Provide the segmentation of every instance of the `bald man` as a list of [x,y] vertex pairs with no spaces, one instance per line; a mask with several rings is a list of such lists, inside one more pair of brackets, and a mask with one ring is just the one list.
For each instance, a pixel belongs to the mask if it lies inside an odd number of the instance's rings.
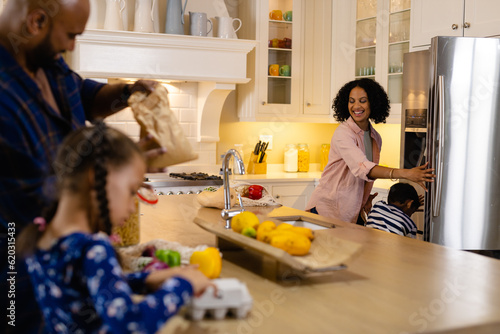
[[[153,90],[155,83],[150,81],[139,81],[132,85],[119,84],[105,85],[91,80],[83,79],[69,68],[61,56],[62,52],[74,50],[75,38],[83,33],[90,11],[89,0],[8,0],[0,18],[0,240],[0,288],[1,328],[6,327],[8,332],[35,333],[41,321],[22,260],[9,257],[14,247],[15,236],[41,212],[56,195],[53,187],[55,177],[51,165],[59,145],[69,132],[85,125],[85,121],[105,117],[124,108],[131,91],[138,89]],[[7,316],[2,315],[7,309]]]

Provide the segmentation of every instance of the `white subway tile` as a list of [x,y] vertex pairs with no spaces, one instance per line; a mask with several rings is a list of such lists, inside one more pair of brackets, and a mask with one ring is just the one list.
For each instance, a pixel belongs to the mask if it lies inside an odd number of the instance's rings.
[[180,123],[180,125],[183,131],[185,136],[188,137],[193,137],[192,133],[191,135],[190,127],[190,123]]
[[133,121],[134,122],[128,122],[127,125],[127,134],[130,136],[139,137],[140,133],[140,126],[137,122]]
[[196,99],[196,97],[198,94],[198,84],[196,83],[181,83],[179,87],[180,92],[181,92],[184,94],[186,94],[194,96]]
[[108,122],[107,125],[112,128],[116,129],[126,134],[128,134],[127,131],[127,124],[123,122]]
[[197,123],[189,123],[190,132],[190,136],[197,138]]
[[180,122],[189,122],[196,123],[197,121],[197,110],[195,109],[183,109],[179,111],[179,118],[178,118]]
[[180,92],[179,85],[181,84],[177,83],[171,83],[169,84],[162,84],[167,88],[167,92],[168,90],[169,94],[172,94],[178,93]]
[[186,94],[169,94],[169,102],[171,107],[174,108],[189,108],[190,106],[190,96]]

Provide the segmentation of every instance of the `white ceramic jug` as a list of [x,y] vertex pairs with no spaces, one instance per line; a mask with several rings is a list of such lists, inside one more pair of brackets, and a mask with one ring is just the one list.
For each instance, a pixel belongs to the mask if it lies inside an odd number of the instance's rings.
[[122,14],[125,9],[126,5],[126,0],[106,0],[106,13],[104,23],[104,29],[109,30],[124,30]]
[[[190,24],[190,35],[197,36],[207,36],[210,31],[212,31],[213,26],[211,20],[207,18],[207,14],[203,12],[189,12]],[[210,28],[208,30],[207,24],[210,24]]]
[[[217,33],[217,37],[222,38],[236,38],[236,32],[240,29],[242,25],[242,21],[238,18],[225,17],[221,17],[217,16],[216,19],[218,24],[217,25],[218,30]],[[234,22],[238,22],[238,27],[234,29]]]
[[90,0],[90,12],[86,27],[86,29],[96,29],[100,28],[98,22],[98,15],[99,11],[98,0]]
[[135,14],[134,27],[134,31],[141,32],[154,32],[154,12],[156,0],[136,0]]

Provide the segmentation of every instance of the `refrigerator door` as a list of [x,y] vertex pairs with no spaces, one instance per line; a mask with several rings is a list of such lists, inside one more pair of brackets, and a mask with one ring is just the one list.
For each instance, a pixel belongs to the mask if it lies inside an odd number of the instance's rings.
[[428,133],[430,137],[427,144],[430,166],[436,169],[436,180],[431,185],[430,195],[426,199],[426,221],[429,225],[431,242],[460,249],[478,250],[483,249],[500,249],[500,39],[456,37],[434,37],[431,46],[431,77],[429,101]]

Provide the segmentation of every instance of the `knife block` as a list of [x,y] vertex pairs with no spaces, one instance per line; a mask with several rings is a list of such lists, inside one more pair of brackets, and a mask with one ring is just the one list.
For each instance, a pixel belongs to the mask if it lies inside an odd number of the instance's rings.
[[262,162],[258,164],[258,155],[255,155],[252,151],[250,158],[248,166],[248,174],[266,174],[267,172],[267,165],[266,158],[267,160],[267,155],[265,155]]

